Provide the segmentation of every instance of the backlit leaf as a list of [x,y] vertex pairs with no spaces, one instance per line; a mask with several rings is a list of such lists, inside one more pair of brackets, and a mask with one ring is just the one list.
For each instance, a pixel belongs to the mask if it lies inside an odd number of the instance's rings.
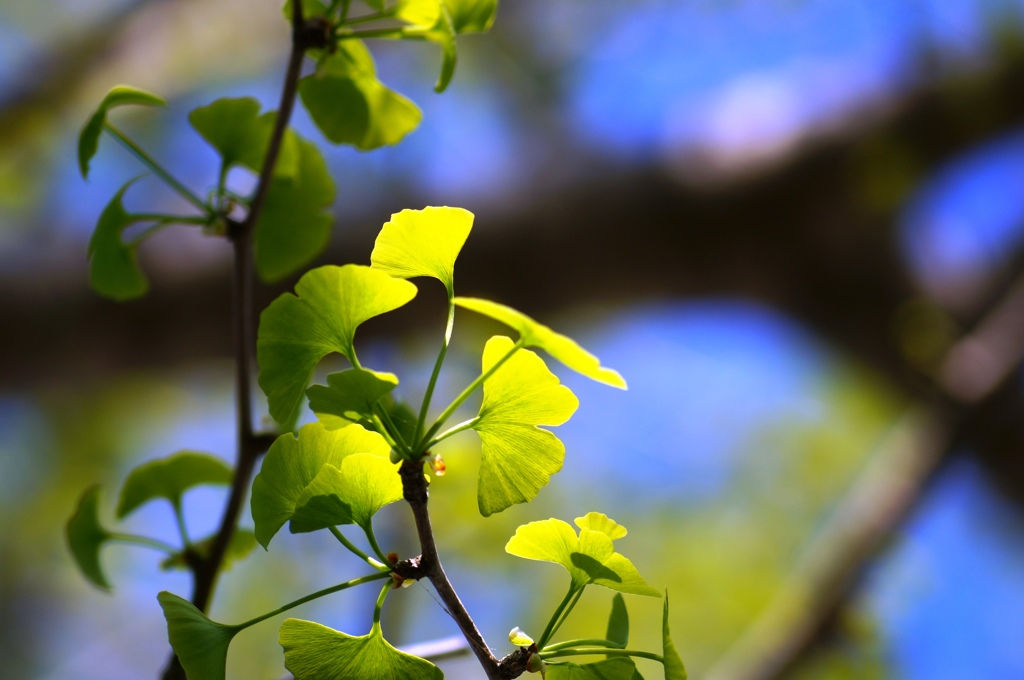
[[574,341],[510,307],[479,298],[455,297],[455,304],[492,318],[513,328],[519,333],[526,346],[540,348],[571,369],[596,381],[615,387],[626,389],[626,383],[616,371],[602,366],[597,358],[582,348]]
[[580,529],[585,528],[604,533],[613,541],[627,536],[627,529],[602,513],[595,512],[591,512],[586,515],[575,519],[574,522]]
[[335,197],[335,187],[322,155],[313,143],[291,133],[295,140],[297,171],[291,176],[277,174],[271,182],[260,218],[254,233],[255,261],[257,272],[264,281],[272,282],[289,275],[308,263],[323,250],[328,241],[333,220],[331,210]]
[[395,464],[377,455],[367,453],[350,455],[342,460],[340,467],[325,465],[295,501],[295,510],[290,523],[290,530],[294,533],[312,531],[342,524],[355,523],[368,531],[372,516],[383,507],[403,499],[403,486]]
[[[253,532],[246,529],[236,529],[229,543],[221,565],[221,571],[228,571],[234,563],[242,560],[249,555],[257,543]],[[160,568],[164,570],[184,570],[189,568],[182,550],[161,561]],[[216,536],[215,533],[193,544],[193,550],[197,551],[204,558],[208,556]]]
[[288,618],[281,626],[279,640],[285,654],[285,666],[294,676],[295,680],[441,680],[444,676],[438,668],[426,660],[398,651],[383,638],[379,624],[375,624],[367,635],[355,637],[312,622]]
[[336,52],[323,58],[319,63],[315,73],[302,79],[299,84],[299,93],[304,105],[318,127],[327,139],[336,144],[348,144],[364,151],[396,144],[419,125],[422,115],[418,107],[405,97],[382,84],[377,78],[372,57],[361,40],[345,40],[340,43]]
[[562,565],[570,574],[574,588],[580,588],[591,583],[622,592],[657,597],[658,591],[648,586],[629,560],[614,551],[611,539],[604,533],[583,528],[578,536],[569,524],[557,519],[549,519],[520,526],[505,548],[508,553],[527,559],[550,562]]
[[291,519],[304,492],[326,465],[340,468],[345,458],[358,453],[370,453],[387,460],[391,448],[382,437],[357,425],[334,431],[327,430],[319,423],[311,423],[301,428],[296,436],[289,433],[278,438],[267,453],[252,488],[251,507],[257,541],[266,548],[272,538],[284,524]]
[[136,468],[131,472],[123,485],[116,513],[118,519],[122,519],[144,503],[156,498],[163,498],[179,506],[183,492],[192,487],[200,485],[230,485],[233,475],[232,468],[220,458],[204,453],[189,451],[182,451],[165,458],[150,461]]
[[446,207],[427,207],[422,210],[404,210],[391,216],[391,220],[385,224],[377,237],[371,257],[371,266],[400,278],[427,276],[440,280],[446,287],[449,297],[453,296],[454,264],[472,228],[474,216],[471,212],[460,208]]
[[663,636],[663,652],[665,680],[687,680],[687,674],[683,662],[674,645],[671,639],[669,627],[669,603],[667,589],[664,595],[662,632]]
[[612,607],[610,614],[605,637],[608,640],[617,644],[623,648],[627,647],[629,635],[629,618],[624,599],[621,594],[617,593],[613,596]]
[[[478,485],[478,507],[484,517],[503,510],[514,504],[530,501],[561,467],[564,457],[564,447],[555,435],[536,426],[541,425],[556,426],[565,423],[578,407],[578,400],[567,387],[560,385],[557,377],[548,370],[542,359],[529,350],[519,349],[495,372],[484,381],[482,405],[476,422],[473,426],[480,436],[482,457]],[[483,355],[483,372],[488,372],[515,344],[505,336],[494,336],[487,342]]]
[[92,486],[85,491],[75,512],[66,524],[66,537],[70,551],[78,567],[90,582],[102,589],[110,590],[111,586],[104,573],[100,560],[100,552],[104,544],[111,538],[111,534],[101,524],[99,518],[99,502],[101,490],[99,486]]
[[452,25],[456,33],[479,32],[487,32],[493,24],[497,12],[498,0],[443,0],[450,16]]
[[261,315],[256,352],[260,368],[259,383],[268,398],[270,413],[279,422],[283,422],[296,406],[315,366],[327,354],[338,352],[352,361],[354,357],[353,341],[357,327],[368,319],[401,307],[416,295],[416,287],[409,282],[394,278],[363,265],[322,266],[305,274],[296,285],[296,295],[286,293],[277,298]]
[[635,663],[627,657],[615,657],[600,661],[584,664],[576,664],[568,662],[548,664],[546,674],[547,680],[630,680],[634,679]]
[[[189,115],[189,121],[197,132],[219,152],[226,166],[242,165],[258,173],[261,169],[276,116],[272,111],[260,116],[261,106],[256,99],[249,97],[219,99],[208,105],[194,109]],[[294,177],[298,171],[299,149],[296,135],[290,132],[285,135],[276,164],[275,175],[283,177]]]
[[225,680],[227,655],[230,642],[241,628],[237,626],[229,626],[212,621],[189,602],[178,596],[163,590],[157,597],[168,625],[168,639],[189,680]]
[[120,301],[142,297],[148,290],[148,283],[138,266],[136,251],[139,244],[125,244],[122,239],[123,231],[139,220],[124,210],[122,201],[126,190],[137,180],[133,179],[125,184],[107,205],[101,214],[88,246],[90,285],[99,294]]
[[116,107],[128,105],[166,106],[166,101],[157,95],[150,92],[129,86],[121,85],[113,88],[109,91],[83,128],[79,136],[78,151],[78,157],[80,170],[83,177],[87,177],[91,160],[98,148],[99,138],[102,133],[108,111]]
[[327,386],[313,385],[306,392],[311,410],[319,417],[330,415],[351,422],[357,422],[371,417],[374,406],[397,386],[398,380],[394,374],[361,369],[351,369],[341,372],[329,374],[327,378]]

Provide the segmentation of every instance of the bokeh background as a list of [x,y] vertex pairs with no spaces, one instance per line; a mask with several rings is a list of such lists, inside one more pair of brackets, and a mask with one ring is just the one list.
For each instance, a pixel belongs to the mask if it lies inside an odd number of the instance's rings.
[[[558,567],[508,557],[502,547],[520,522],[603,511],[630,528],[620,547],[652,584],[671,590],[673,634],[693,677],[726,680],[785,678],[1011,679],[1024,677],[1024,417],[1021,375],[1021,239],[1024,222],[1024,1],[1001,0],[504,0],[492,34],[464,38],[456,80],[444,96],[431,93],[439,56],[431,45],[374,45],[383,80],[422,106],[424,123],[399,146],[364,155],[346,148],[324,148],[338,185],[337,222],[324,263],[367,262],[374,235],[401,208],[449,204],[474,210],[477,224],[457,268],[458,292],[504,301],[573,336],[628,378],[630,391],[620,392],[562,373],[582,407],[557,433],[567,445],[566,466],[533,503],[485,520],[474,509],[478,442],[467,432],[445,449],[450,473],[433,486],[434,517],[449,574],[499,656],[513,625],[538,634],[567,584]],[[186,125],[186,112],[219,96],[251,95],[274,107],[289,35],[275,0],[7,0],[0,7],[0,535],[0,649],[4,677],[83,680],[155,678],[168,653],[156,591],[189,592],[185,575],[159,571],[155,553],[114,546],[103,555],[116,592],[98,593],[75,571],[63,546],[62,526],[86,485],[103,483],[108,521],[120,482],[138,462],[190,447],[233,458],[228,246],[184,228],[163,232],[140,251],[153,288],[146,299],[121,305],[98,298],[87,285],[85,248],[96,217],[121,183],[142,170],[114,144],[103,144],[88,184],[77,175],[73,144],[85,116],[112,84],[130,83],[168,96],[168,110],[118,112],[120,122],[198,192],[215,183],[215,155]],[[361,572],[330,536],[281,534],[268,553],[259,549],[224,578],[212,613],[237,622]],[[419,393],[443,324],[443,298],[427,281],[416,304],[359,332],[366,364],[400,373],[406,395]],[[436,640],[458,632],[425,588],[417,586],[388,601],[384,629],[397,645]],[[273,623],[241,634],[232,648],[229,678],[275,679],[285,675]],[[309,605],[294,614],[358,634],[366,628],[375,592],[348,592]],[[450,392],[475,373],[483,340],[498,329],[462,315],[442,390]],[[589,591],[563,632],[567,638],[603,634],[611,593]],[[636,647],[659,648],[660,603],[629,598]],[[224,492],[202,488],[187,496],[188,518],[197,535],[214,528]],[[406,508],[396,503],[380,516],[385,545],[413,550]],[[177,209],[177,199],[149,178],[129,194],[129,205]],[[128,527],[174,536],[170,514],[155,504],[132,517]],[[449,677],[475,678],[472,664],[455,661]],[[262,306],[294,281],[258,290]],[[305,135],[320,139],[301,110],[295,123]]]

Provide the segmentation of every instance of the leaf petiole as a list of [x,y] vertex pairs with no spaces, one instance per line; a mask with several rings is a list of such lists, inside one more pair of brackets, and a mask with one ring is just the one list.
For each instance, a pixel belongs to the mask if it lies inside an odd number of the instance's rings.
[[151,548],[152,549],[172,555],[178,554],[181,550],[163,541],[133,534],[115,533],[110,535],[110,540],[117,542]]
[[597,647],[617,649],[623,649],[623,647],[617,643],[603,639],[575,639],[549,645],[540,650],[543,652],[553,652],[580,647]]
[[661,655],[651,652],[637,650],[603,647],[579,647],[581,648],[565,649],[552,651],[548,650],[541,651],[539,654],[543,659],[566,656],[583,656],[594,655],[617,656],[629,656],[650,659],[664,664],[664,659]]
[[265,620],[301,605],[324,596],[366,583],[390,577],[390,572],[378,572],[323,589],[284,605],[272,611],[231,627],[240,630],[250,627]]
[[382,608],[385,600],[388,594],[393,588],[392,584],[389,583],[384,585],[376,601],[372,628],[379,632],[380,630],[380,617]]
[[389,38],[396,38],[415,37],[409,35],[401,28],[382,28],[378,29],[371,29],[360,31],[339,31],[335,33],[335,40],[358,39]]
[[362,559],[375,568],[382,571],[391,572],[390,568],[380,563],[372,558],[348,540],[340,530],[333,526],[328,529],[337,539],[345,547],[351,552]]
[[192,545],[187,528],[183,511],[180,500],[172,503],[174,510],[175,518],[182,541],[185,550],[191,549]]
[[[441,369],[449,347],[454,325],[455,307],[453,300],[453,291],[448,290],[448,314],[443,342],[437,358],[423,399],[414,434],[413,441],[419,442],[422,434],[427,414]],[[429,445],[424,449],[429,450]]]
[[388,563],[387,557],[379,546],[378,544],[372,528],[372,521],[362,528],[374,552],[384,565]]
[[426,450],[430,450],[440,442],[458,433],[471,428],[479,422],[479,416],[475,416],[452,427],[432,439],[426,446]]
[[571,583],[569,590],[552,615],[537,644],[538,648],[544,648],[547,643],[554,634],[560,624],[559,620],[565,610],[570,604],[574,597],[577,598],[583,587],[577,588],[576,583]]

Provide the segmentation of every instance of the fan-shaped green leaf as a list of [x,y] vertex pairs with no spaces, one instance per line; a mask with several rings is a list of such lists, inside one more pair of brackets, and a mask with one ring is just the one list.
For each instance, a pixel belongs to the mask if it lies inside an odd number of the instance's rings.
[[607,517],[604,513],[591,512],[582,517],[575,518],[574,522],[580,529],[585,528],[604,533],[613,541],[627,536],[627,529],[613,520]]
[[325,465],[295,501],[295,510],[290,522],[290,530],[294,533],[313,531],[342,524],[354,523],[368,531],[373,515],[384,506],[402,499],[403,489],[397,466],[385,458],[368,453],[350,455],[341,461],[340,467]]
[[443,0],[449,14],[453,28],[456,33],[485,32],[489,30],[493,24],[497,12],[498,0]]
[[629,635],[629,618],[624,599],[621,594],[617,593],[613,596],[612,607],[610,614],[605,638],[623,648],[627,647]]
[[664,596],[663,613],[663,662],[664,666],[665,680],[687,680],[687,674],[684,664],[671,639],[669,627],[669,607],[668,594],[666,589]]
[[[249,555],[257,543],[253,532],[246,529],[237,529],[233,534],[226,551],[221,566],[221,571],[228,571],[234,563],[242,560]],[[160,568],[164,570],[184,570],[189,568],[184,551],[179,551],[161,561]],[[204,558],[208,556],[216,537],[216,533],[193,544],[192,549]]]
[[[478,507],[484,517],[503,510],[514,504],[530,501],[561,467],[564,457],[564,446],[553,434],[536,426],[541,425],[557,426],[567,421],[577,408],[579,402],[569,389],[559,384],[558,378],[548,370],[542,359],[529,350],[520,349],[484,381],[482,405],[474,427],[481,439],[482,460],[480,467],[478,490]],[[483,372],[487,373],[515,344],[505,336],[494,336],[487,342],[483,355]]]
[[129,86],[121,85],[113,88],[109,91],[83,128],[79,136],[78,155],[80,170],[83,177],[87,177],[91,160],[98,148],[99,138],[103,129],[108,111],[116,107],[128,105],[166,106],[166,101],[157,95],[150,92]]
[[330,415],[351,422],[358,422],[372,417],[374,405],[391,392],[398,384],[398,379],[394,374],[362,369],[350,369],[341,372],[329,374],[327,378],[327,386],[315,385],[306,390],[311,410],[319,417]]
[[340,43],[336,52],[321,59],[315,73],[302,79],[299,85],[299,93],[304,105],[318,127],[328,140],[336,144],[348,144],[364,151],[396,144],[417,127],[422,117],[420,110],[413,102],[382,84],[377,78],[372,57],[361,41],[347,40]]
[[226,675],[226,660],[230,643],[241,627],[229,626],[212,621],[189,602],[178,596],[163,590],[157,597],[168,625],[168,639],[189,680],[224,680]]
[[272,538],[283,525],[291,519],[304,492],[326,465],[340,468],[344,459],[353,454],[370,453],[387,459],[391,448],[381,436],[356,425],[339,430],[329,431],[317,422],[301,427],[297,435],[284,434],[275,441],[263,460],[260,472],[254,480],[251,499],[251,507],[257,541],[266,548]]
[[98,294],[120,301],[142,297],[148,290],[148,283],[138,266],[136,253],[138,244],[125,244],[122,240],[123,231],[139,220],[126,212],[122,202],[125,192],[138,178],[126,183],[117,193],[102,212],[88,246],[87,253],[89,260],[90,285]]
[[441,680],[444,676],[438,668],[426,660],[398,651],[384,639],[377,623],[366,636],[355,637],[312,622],[288,618],[281,626],[279,640],[285,654],[285,666],[297,680]]
[[613,370],[602,366],[597,358],[582,348],[574,341],[510,307],[479,298],[455,297],[455,304],[492,318],[513,328],[519,333],[526,346],[540,348],[571,369],[596,381],[615,387],[626,389],[626,384],[620,374]]
[[427,276],[440,280],[446,287],[449,297],[453,296],[454,264],[472,228],[474,216],[471,212],[460,208],[446,207],[427,207],[422,210],[404,210],[393,215],[378,234],[371,257],[371,266],[400,278]]
[[635,663],[627,657],[615,657],[600,661],[584,664],[577,664],[566,662],[548,664],[546,674],[547,680],[633,680],[635,671]]
[[[223,159],[225,166],[242,165],[256,172],[260,172],[276,116],[272,111],[260,116],[260,104],[256,99],[249,97],[219,99],[208,105],[194,109],[189,115],[189,120],[194,129],[217,150]],[[298,139],[294,133],[289,132],[284,138],[276,164],[275,176],[293,178],[299,170],[298,163],[299,158]]]
[[506,552],[527,559],[550,562],[562,565],[570,574],[574,588],[580,588],[591,583],[622,592],[657,597],[658,591],[648,586],[629,560],[614,551],[611,539],[604,533],[582,528],[578,536],[569,524],[557,519],[549,519],[520,526],[505,547]]
[[305,274],[296,285],[296,295],[282,294],[261,315],[257,346],[258,361],[260,366],[259,383],[267,396],[271,415],[279,422],[283,422],[294,409],[316,364],[329,353],[338,352],[354,363],[354,335],[359,325],[368,319],[401,307],[416,295],[416,287],[409,282],[394,278],[364,265],[322,266]]
[[292,273],[312,260],[326,246],[334,218],[330,210],[335,200],[335,188],[322,155],[313,143],[290,132],[294,136],[298,170],[291,176],[277,174],[271,182],[260,218],[254,231],[255,263],[260,277],[267,282],[276,281]]
[[123,485],[116,513],[118,519],[122,519],[144,503],[156,498],[164,498],[176,506],[180,504],[182,494],[191,487],[201,485],[230,485],[233,475],[232,468],[221,459],[209,454],[191,451],[181,451],[165,458],[150,461],[136,468],[131,472]]
[[104,544],[111,538],[111,534],[101,524],[99,518],[99,502],[101,491],[100,486],[92,486],[83,493],[75,512],[66,524],[66,537],[70,551],[78,567],[90,582],[102,589],[110,590],[111,586],[104,573],[100,560],[100,552]]

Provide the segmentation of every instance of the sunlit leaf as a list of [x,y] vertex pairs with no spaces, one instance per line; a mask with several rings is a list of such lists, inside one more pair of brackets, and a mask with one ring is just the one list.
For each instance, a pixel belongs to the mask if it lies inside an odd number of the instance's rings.
[[88,246],[90,285],[97,293],[116,300],[122,301],[140,297],[148,291],[148,283],[138,266],[136,250],[139,244],[127,244],[123,242],[122,235],[125,229],[139,220],[126,212],[122,202],[125,193],[137,178],[126,183],[117,193],[102,212]]
[[[256,172],[261,170],[276,116],[273,111],[260,115],[261,106],[256,99],[249,97],[219,99],[208,105],[194,109],[189,115],[189,120],[194,129],[219,152],[226,166],[242,165]],[[284,137],[274,173],[280,177],[294,177],[299,169],[299,157],[298,140],[294,133],[289,132]]]
[[283,422],[298,403],[315,365],[328,353],[337,352],[352,361],[354,357],[353,341],[357,327],[368,319],[401,307],[415,296],[417,287],[406,281],[394,278],[364,265],[322,266],[305,274],[296,285],[296,295],[286,293],[277,298],[261,315],[257,345],[258,362],[260,366],[259,383],[268,398],[270,413],[279,422]]
[[608,385],[625,389],[627,385],[620,374],[613,370],[602,366],[597,358],[582,348],[574,341],[510,307],[479,298],[455,297],[455,304],[492,318],[513,328],[519,333],[526,346],[540,348],[571,369],[594,380]]
[[498,0],[443,0],[449,14],[453,28],[456,33],[481,32],[487,32],[492,26],[497,12]]
[[615,657],[600,661],[584,664],[577,664],[566,662],[548,664],[546,675],[547,680],[633,680],[635,671],[635,664],[629,657]]
[[200,485],[230,485],[233,475],[232,468],[220,458],[209,454],[191,451],[181,451],[162,459],[153,460],[137,467],[131,472],[123,485],[116,513],[118,519],[122,519],[144,503],[157,498],[163,498],[175,505],[179,505],[183,493],[189,488]]
[[377,455],[367,453],[350,455],[341,461],[340,467],[325,465],[295,501],[295,509],[290,524],[290,530],[294,533],[313,531],[331,526],[354,523],[368,530],[372,516],[383,507],[403,499],[403,486],[395,464]]
[[99,518],[99,502],[101,490],[99,486],[92,486],[85,491],[75,512],[66,524],[66,537],[70,551],[77,565],[87,579],[99,588],[110,590],[111,586],[104,573],[100,560],[100,552],[104,544],[111,538],[111,534],[101,524]]
[[121,85],[113,88],[109,91],[83,128],[79,136],[78,151],[78,157],[80,170],[83,177],[87,177],[91,160],[98,148],[99,138],[102,133],[108,111],[116,107],[128,105],[166,106],[166,101],[157,95],[150,92],[129,86]]
[[662,636],[663,634],[663,652],[665,680],[686,680],[687,674],[683,662],[672,641],[669,628],[669,603],[667,589],[664,595]]
[[260,218],[254,233],[255,260],[257,271],[264,281],[272,282],[289,275],[308,263],[323,250],[329,238],[333,217],[330,211],[335,199],[335,187],[321,153],[313,143],[293,134],[297,156],[297,170],[293,176],[276,175],[271,182]]
[[624,599],[621,594],[617,593],[613,596],[612,605],[606,632],[605,639],[615,643],[623,648],[627,647],[629,635],[629,618]]
[[288,618],[281,626],[279,640],[285,654],[285,666],[294,676],[295,680],[441,680],[444,676],[438,668],[426,660],[398,651],[383,638],[379,625],[375,624],[367,635],[355,637],[312,622]]
[[575,518],[574,522],[580,529],[585,528],[604,533],[613,541],[627,536],[627,529],[613,520],[607,517],[604,513],[591,512],[582,517]]
[[254,480],[251,498],[251,507],[257,541],[266,548],[272,538],[285,523],[289,521],[295,512],[299,499],[325,466],[340,468],[345,458],[358,453],[371,453],[386,460],[391,448],[381,436],[356,425],[339,430],[329,431],[317,422],[301,427],[297,435],[284,434],[275,441],[263,460],[260,472]]
[[178,596],[163,590],[157,597],[168,625],[168,639],[189,680],[224,680],[226,673],[226,660],[230,643],[241,627],[229,626],[212,621],[189,602]]
[[424,276],[436,278],[444,284],[451,298],[453,294],[454,264],[472,228],[474,216],[471,212],[460,208],[446,207],[427,207],[422,210],[404,210],[391,216],[391,220],[385,224],[377,237],[371,257],[371,266],[396,277],[409,278]]
[[510,631],[508,637],[510,642],[517,647],[534,645],[534,640],[517,626]]
[[[221,564],[221,571],[228,571],[234,563],[242,560],[249,555],[257,543],[253,532],[246,529],[236,529],[229,543]],[[164,570],[185,570],[189,568],[184,551],[179,551],[161,561],[160,568]],[[204,558],[208,556],[216,537],[214,534],[194,543],[192,549]]]
[[[530,501],[561,467],[564,457],[564,446],[555,435],[536,426],[541,425],[556,426],[566,422],[578,407],[578,400],[567,387],[560,385],[558,379],[535,353],[521,348],[484,382],[482,403],[477,421],[473,426],[480,436],[482,457],[479,474],[478,495],[479,510],[485,517],[503,510],[514,504]],[[515,344],[505,336],[494,336],[487,342],[483,355],[483,372],[488,372]]]
[[315,73],[302,79],[299,84],[299,93],[303,103],[318,127],[327,139],[336,144],[348,144],[364,151],[396,144],[419,125],[422,115],[419,109],[413,102],[382,84],[377,78],[372,57],[361,40],[345,40],[340,43],[336,52],[323,58],[319,63]]
[[550,562],[562,565],[570,574],[574,588],[579,588],[591,583],[622,592],[657,597],[660,593],[646,584],[630,561],[614,551],[611,539],[604,533],[583,528],[578,536],[569,524],[557,519],[549,519],[520,526],[505,548],[508,553],[527,559]]
[[398,385],[398,378],[393,374],[361,369],[351,369],[341,372],[329,374],[327,378],[327,386],[313,385],[306,392],[311,410],[320,418],[330,415],[342,419],[347,422],[357,422],[371,417],[375,405]]

